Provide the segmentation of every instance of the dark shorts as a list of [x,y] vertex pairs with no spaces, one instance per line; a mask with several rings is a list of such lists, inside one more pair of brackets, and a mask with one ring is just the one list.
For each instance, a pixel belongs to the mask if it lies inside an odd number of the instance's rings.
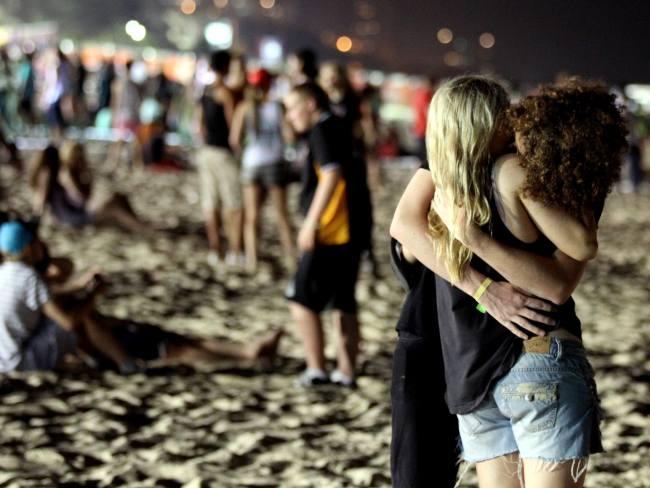
[[264,187],[279,186],[283,187],[287,185],[289,181],[288,167],[285,161],[271,164],[253,167],[243,167],[241,171],[242,180],[244,184],[256,184]]
[[173,335],[157,327],[141,324],[122,324],[113,328],[113,332],[114,336],[130,357],[147,361],[163,358],[166,356],[167,344]]
[[300,258],[295,276],[288,286],[286,292],[287,299],[302,305],[316,313],[320,313],[327,308],[341,311],[345,313],[356,313],[357,307],[355,291],[360,259],[360,252],[348,243],[344,245],[318,246],[312,253],[304,253]]
[[393,488],[402,488],[437,487],[442,488],[454,486],[457,474],[458,444],[458,427],[455,415],[450,414],[444,399],[445,390],[440,347],[438,338],[428,339],[402,332],[396,346],[393,359],[393,376],[391,390],[392,416],[391,467]]

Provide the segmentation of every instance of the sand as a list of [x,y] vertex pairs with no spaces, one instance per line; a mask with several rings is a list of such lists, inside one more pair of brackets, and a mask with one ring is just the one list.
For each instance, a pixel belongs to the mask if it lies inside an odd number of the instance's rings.
[[[0,486],[249,487],[317,487],[390,486],[390,373],[395,324],[404,295],[387,262],[387,229],[396,201],[412,171],[398,166],[386,168],[386,189],[376,196],[376,247],[384,278],[376,281],[364,270],[358,291],[364,340],[358,391],[349,391],[327,386],[317,391],[296,390],[291,383],[302,367],[301,347],[291,334],[282,341],[279,359],[272,373],[224,367],[157,369],[127,377],[113,373],[76,369],[63,373],[10,374],[0,378]],[[206,265],[195,173],[157,174],[121,171],[111,175],[101,168],[102,147],[93,151],[100,190],[108,186],[131,195],[136,210],[158,226],[179,229],[162,233],[151,242],[111,229],[54,229],[52,220],[46,217],[42,231],[54,254],[73,257],[79,270],[98,264],[113,284],[99,306],[105,314],[156,324],[176,332],[246,341],[280,325],[292,331],[283,291],[288,278],[281,265],[281,251],[273,233],[273,215],[265,215],[261,270],[254,278],[238,272],[217,272]],[[650,259],[650,191],[638,196],[612,194],[601,224],[599,257],[591,263],[575,296],[606,414],[603,430],[606,453],[593,458],[586,487],[650,487],[650,311]],[[25,183],[9,168],[0,168],[3,202],[22,210],[29,208]],[[476,486],[475,475],[470,471],[463,486]]]

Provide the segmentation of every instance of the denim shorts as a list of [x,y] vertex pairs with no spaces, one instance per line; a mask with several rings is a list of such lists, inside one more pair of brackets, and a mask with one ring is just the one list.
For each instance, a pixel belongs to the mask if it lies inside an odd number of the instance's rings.
[[51,319],[43,317],[39,328],[35,334],[29,340],[24,347],[20,364],[18,365],[17,370],[21,371],[52,370],[58,365],[66,354],[73,354],[76,350],[77,342],[77,338],[74,332],[65,329]]
[[465,415],[459,415],[459,427],[463,450],[463,459],[468,462],[479,462],[518,452],[521,458],[559,462],[585,458],[593,453],[602,452],[599,427],[600,415],[599,401],[592,370],[582,345],[578,342],[563,340],[552,337],[548,354],[523,352],[511,370],[492,387],[485,399],[475,411]]

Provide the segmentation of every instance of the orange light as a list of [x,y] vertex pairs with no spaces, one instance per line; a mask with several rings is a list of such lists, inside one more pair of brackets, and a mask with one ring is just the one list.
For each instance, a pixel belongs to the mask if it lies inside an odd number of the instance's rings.
[[260,6],[265,9],[272,9],[275,4],[275,0],[260,0]]
[[352,42],[351,38],[347,36],[341,36],[337,39],[336,43],[336,47],[339,51],[344,53],[349,52],[352,48],[353,43]]
[[216,8],[221,8],[221,9],[225,8],[228,4],[228,0],[213,0],[213,2]]
[[190,15],[194,13],[196,10],[196,4],[195,0],[182,0],[180,7],[182,13],[186,15]]

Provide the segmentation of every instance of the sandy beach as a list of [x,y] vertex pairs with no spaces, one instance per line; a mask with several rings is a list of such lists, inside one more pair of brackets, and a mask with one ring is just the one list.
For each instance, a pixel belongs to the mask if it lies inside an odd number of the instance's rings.
[[[190,172],[158,174],[121,170],[111,175],[101,167],[103,149],[91,151],[100,192],[109,186],[130,196],[137,211],[157,226],[168,229],[150,241],[111,229],[60,229],[47,217],[41,228],[52,254],[73,257],[78,270],[99,265],[112,283],[100,306],[101,312],[115,317],[156,324],[169,330],[245,342],[281,325],[288,330],[273,371],[238,369],[226,364],[197,370],[158,368],[128,377],[109,372],[75,370],[64,373],[9,374],[0,378],[0,487],[62,486],[71,487],[389,487],[390,399],[391,360],[395,337],[394,327],[404,294],[391,272],[387,252],[388,226],[397,200],[413,170],[405,167],[386,167],[384,190],[375,196],[375,245],[384,279],[376,281],[363,269],[358,294],[364,342],[358,391],[329,387],[307,392],[293,387],[294,376],[303,368],[301,348],[293,332],[283,292],[288,277],[282,266],[282,251],[275,237],[273,216],[266,210],[262,232],[262,268],[254,277],[241,272],[218,272],[207,266],[196,173]],[[611,194],[600,226],[599,257],[589,265],[575,296],[606,417],[602,428],[606,453],[592,458],[587,488],[650,488],[650,192],[646,186],[640,196]],[[5,167],[0,168],[0,192],[2,203],[26,212],[29,206],[26,178]],[[462,487],[476,486],[475,474],[470,470]]]

